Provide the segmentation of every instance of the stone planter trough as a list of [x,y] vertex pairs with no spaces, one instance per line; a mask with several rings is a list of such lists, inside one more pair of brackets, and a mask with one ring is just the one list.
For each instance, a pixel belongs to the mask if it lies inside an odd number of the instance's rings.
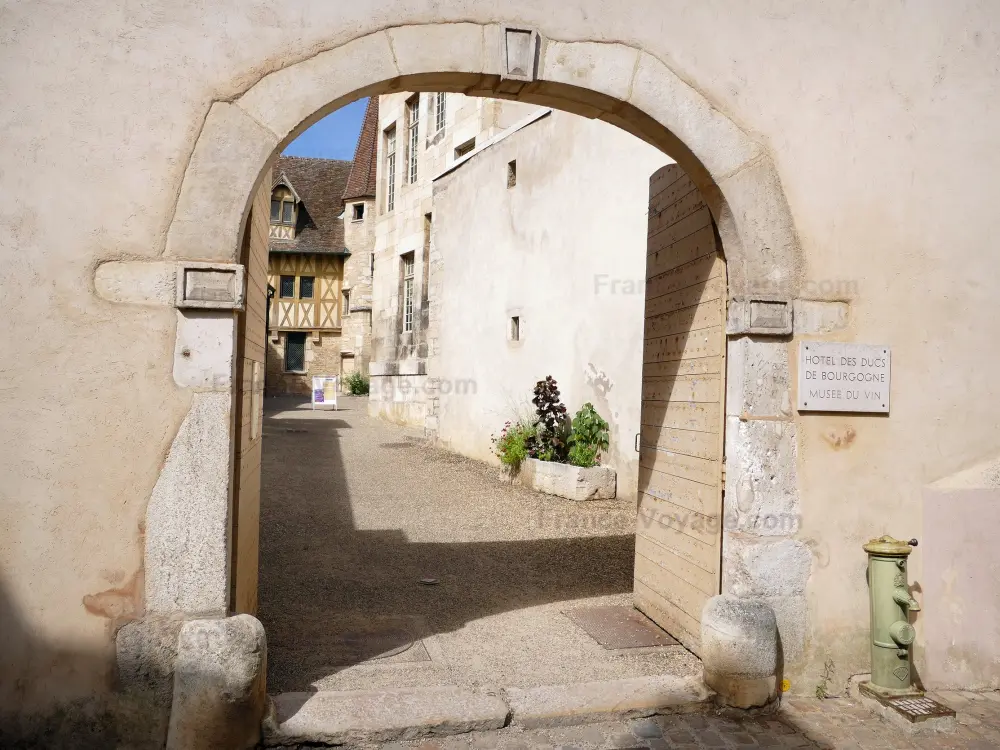
[[616,498],[616,473],[614,469],[604,466],[585,468],[564,464],[537,460],[529,458],[524,461],[513,481],[541,492],[579,501],[606,499]]

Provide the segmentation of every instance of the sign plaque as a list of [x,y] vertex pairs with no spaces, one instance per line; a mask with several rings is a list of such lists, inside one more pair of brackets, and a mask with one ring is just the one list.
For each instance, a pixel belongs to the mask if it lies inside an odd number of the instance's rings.
[[798,411],[819,411],[888,413],[890,404],[890,350],[888,346],[881,346],[841,343],[804,342],[799,345],[798,392]]

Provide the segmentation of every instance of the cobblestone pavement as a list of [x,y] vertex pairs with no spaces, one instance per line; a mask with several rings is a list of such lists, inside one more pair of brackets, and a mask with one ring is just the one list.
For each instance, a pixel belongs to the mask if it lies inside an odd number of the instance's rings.
[[911,737],[877,716],[866,706],[847,698],[821,700],[792,698],[784,701],[779,712],[754,717],[724,713],[705,713],[665,716],[561,728],[526,730],[511,727],[496,731],[377,746],[383,750],[418,748],[422,750],[528,750],[548,748],[563,750],[603,750],[612,748],[662,750],[677,748],[821,748],[825,750],[987,750],[1000,747],[1000,693],[949,692],[930,695],[959,711],[954,731]]

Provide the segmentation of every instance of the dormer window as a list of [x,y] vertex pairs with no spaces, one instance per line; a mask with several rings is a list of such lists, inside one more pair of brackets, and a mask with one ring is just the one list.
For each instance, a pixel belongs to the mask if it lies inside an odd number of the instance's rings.
[[291,240],[295,238],[295,229],[297,218],[297,198],[290,188],[283,184],[279,184],[272,189],[269,237],[273,239]]
[[278,186],[272,193],[271,204],[271,224],[294,226],[296,213],[295,208],[295,200],[293,195],[290,190],[282,186]]

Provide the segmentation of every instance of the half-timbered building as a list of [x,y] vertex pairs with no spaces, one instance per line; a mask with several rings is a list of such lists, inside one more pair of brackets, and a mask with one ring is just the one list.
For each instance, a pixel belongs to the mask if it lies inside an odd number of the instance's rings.
[[336,160],[281,156],[273,166],[270,208],[268,344],[266,389],[270,395],[310,393],[312,376],[336,376],[342,374],[342,329],[344,313],[344,264],[350,253],[345,244],[343,198],[352,162]]

